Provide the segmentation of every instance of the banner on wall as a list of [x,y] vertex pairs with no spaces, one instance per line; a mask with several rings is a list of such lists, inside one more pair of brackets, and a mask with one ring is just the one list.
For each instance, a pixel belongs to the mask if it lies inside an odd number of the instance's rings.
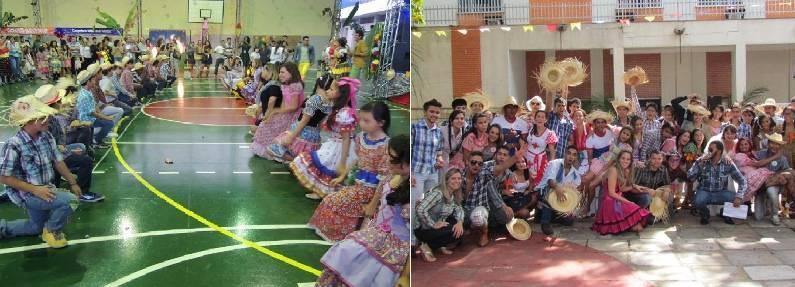
[[8,34],[31,35],[54,35],[54,28],[37,28],[15,27],[8,27],[0,29],[0,34]]
[[55,34],[61,36],[79,35],[86,36],[121,36],[123,31],[122,29],[102,28],[70,28],[56,27],[54,33]]

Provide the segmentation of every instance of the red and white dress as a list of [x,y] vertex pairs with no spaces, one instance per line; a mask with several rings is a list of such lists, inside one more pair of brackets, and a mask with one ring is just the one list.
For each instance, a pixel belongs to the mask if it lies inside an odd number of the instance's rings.
[[525,155],[528,167],[531,173],[535,173],[536,175],[534,179],[534,186],[537,185],[543,176],[548,161],[547,149],[549,144],[555,146],[558,140],[555,132],[550,129],[546,129],[540,136],[535,136],[536,132],[532,132],[527,136],[528,145],[527,152]]

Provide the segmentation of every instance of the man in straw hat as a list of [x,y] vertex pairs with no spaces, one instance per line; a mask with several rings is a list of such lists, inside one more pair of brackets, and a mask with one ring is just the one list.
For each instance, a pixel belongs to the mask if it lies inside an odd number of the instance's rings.
[[785,120],[780,115],[783,109],[773,98],[767,98],[763,103],[756,106],[757,111],[766,115],[773,119],[777,126],[781,126]]
[[[0,220],[0,238],[9,238],[19,236],[41,235],[42,239],[52,248],[62,248],[68,244],[62,231],[74,209],[70,204],[75,204],[81,194],[81,190],[74,176],[63,161],[63,156],[57,150],[55,141],[48,131],[48,118],[58,112],[40,101],[32,94],[16,100],[11,106],[9,116],[12,123],[21,127],[19,131],[7,141],[0,151],[1,160],[0,165],[0,182],[6,185],[6,190],[14,203],[26,210],[29,219],[10,221]],[[65,178],[69,184],[72,193],[65,192],[50,185],[56,175]]]
[[[81,129],[73,123],[69,125],[69,117],[63,113],[68,112],[68,108],[61,103],[67,93],[64,88],[75,83],[65,78],[61,78],[57,85],[43,85],[35,92],[35,97],[48,106],[59,111],[59,112],[48,118],[48,130],[54,139],[56,144],[57,149],[62,155],[65,163],[69,170],[77,175],[77,182],[82,192],[80,197],[80,201],[85,202],[97,202],[103,200],[104,196],[90,191],[92,172],[94,165],[93,158],[86,154],[87,150],[86,144],[73,141],[69,143],[66,127],[69,126],[75,129],[74,132],[82,133],[83,132],[90,133],[91,131],[87,129]],[[53,181],[54,185],[58,186],[61,181],[60,177],[55,177]],[[76,137],[82,137],[81,134]]]
[[[122,117],[130,115],[132,111],[131,107],[119,100],[118,95],[119,93],[114,86],[112,78],[112,74],[115,68],[114,65],[106,62],[100,65],[102,77],[99,82],[99,88],[105,96],[105,101],[109,105],[102,109],[104,113],[113,117],[115,123],[118,123]],[[122,113],[118,113],[120,109]]]
[[529,131],[529,126],[527,122],[516,117],[520,107],[515,103],[509,103],[503,106],[503,115],[495,117],[491,123],[500,126],[505,144],[513,151],[519,142],[520,138],[527,138]]
[[[688,111],[689,105],[703,105],[703,103],[700,99],[698,94],[693,93],[687,96],[683,96],[675,98],[671,100],[671,104],[673,109],[674,116],[674,120],[678,123],[682,123],[683,125],[687,121],[692,121],[693,117],[692,113]],[[684,102],[687,101],[687,103]]]
[[113,85],[117,92],[118,100],[128,106],[133,107],[137,107],[139,104],[135,91],[132,74],[130,70],[132,66],[129,61],[129,58],[125,57],[120,60],[113,68],[111,78]]
[[[775,133],[767,136],[768,142],[768,149],[760,150],[755,153],[755,158],[760,159],[759,163],[763,164],[771,171],[778,173],[791,169],[787,157],[784,153],[782,146],[786,144],[781,134]],[[780,225],[779,210],[780,205],[779,198],[781,187],[780,185],[772,185],[767,181],[764,188],[764,195],[761,191],[755,196],[754,203],[755,208],[754,215],[756,220],[761,220],[768,214],[771,218],[771,222],[775,225]],[[768,213],[768,206],[770,208]]]
[[489,243],[488,232],[489,223],[504,225],[510,222],[514,216],[513,209],[503,202],[500,190],[502,184],[511,174],[508,170],[527,152],[527,144],[522,144],[520,150],[510,157],[508,148],[504,146],[498,147],[493,160],[484,162],[482,153],[477,151],[471,153],[467,163],[463,184],[465,197],[462,204],[465,212],[465,225],[480,233],[478,245],[482,247]]
[[[652,199],[652,195],[657,189],[670,184],[669,174],[667,169],[663,167],[663,154],[658,150],[654,150],[649,152],[646,166],[640,168],[635,167],[634,179],[635,183],[634,189],[631,192],[623,194],[625,198],[643,208],[648,209]],[[662,197],[670,203],[673,197]],[[650,216],[648,221],[653,222],[654,218]]]
[[146,73],[145,66],[140,62],[134,64],[132,70],[133,81],[135,85],[141,87],[137,89],[137,94],[138,98],[142,99],[151,96],[155,94],[156,88],[154,84],[150,81]]
[[176,79],[172,72],[172,68],[168,56],[164,55],[161,55],[157,57],[160,62],[159,73],[160,71],[160,77],[164,80],[163,86],[167,88],[171,86]]
[[[722,205],[726,202],[733,202],[734,207],[739,207],[742,203],[742,199],[747,187],[747,183],[745,178],[733,162],[724,156],[724,144],[720,141],[709,142],[708,151],[702,156],[695,163],[688,171],[688,180],[698,183],[695,196],[694,204],[701,217],[700,223],[703,225],[709,224],[709,219],[710,215],[707,205],[712,204]],[[728,189],[728,177],[731,177],[738,185],[736,194]],[[723,217],[726,224],[734,224],[733,220],[728,217]]]
[[540,193],[541,202],[537,211],[540,216],[540,221],[543,233],[548,236],[554,234],[551,224],[553,219],[553,213],[558,214],[554,217],[560,223],[566,226],[573,225],[573,218],[560,214],[552,209],[546,199],[550,191],[555,192],[560,200],[567,200],[562,190],[557,187],[563,185],[580,186],[582,177],[587,170],[587,163],[579,164],[579,152],[576,146],[571,145],[566,148],[565,157],[556,159],[549,162],[542,179],[534,189]]
[[101,112],[98,106],[93,93],[89,88],[90,84],[96,84],[99,80],[98,65],[92,64],[85,70],[80,72],[77,76],[77,81],[81,88],[77,100],[76,108],[79,122],[90,122],[95,131],[98,129],[94,136],[94,142],[95,148],[106,148],[109,146],[104,143],[104,138],[110,135],[111,130],[115,124],[113,118]]

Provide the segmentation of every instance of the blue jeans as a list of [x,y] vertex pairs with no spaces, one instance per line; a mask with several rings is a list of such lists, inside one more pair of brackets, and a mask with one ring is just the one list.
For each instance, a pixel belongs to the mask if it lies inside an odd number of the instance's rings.
[[99,132],[95,133],[94,138],[95,143],[102,143],[105,137],[109,134],[111,130],[114,126],[114,122],[112,121],[97,118],[93,123],[93,129],[95,129],[99,128]]
[[76,195],[63,191],[54,191],[55,197],[52,202],[47,202],[33,195],[27,195],[19,205],[26,210],[29,218],[11,221],[0,220],[0,238],[10,238],[18,236],[27,236],[38,235],[42,233],[42,228],[45,227],[49,230],[55,232],[60,232],[65,226],[69,217],[74,212],[68,203],[72,200],[77,200]]
[[9,61],[12,74],[12,78],[19,78],[20,76],[19,62],[19,58],[17,57],[9,57]]
[[713,204],[722,205],[726,202],[732,202],[736,196],[736,192],[728,191],[729,190],[708,192],[708,191],[697,189],[695,196],[694,203],[695,207],[701,214],[702,218],[709,218],[709,210],[706,205]]

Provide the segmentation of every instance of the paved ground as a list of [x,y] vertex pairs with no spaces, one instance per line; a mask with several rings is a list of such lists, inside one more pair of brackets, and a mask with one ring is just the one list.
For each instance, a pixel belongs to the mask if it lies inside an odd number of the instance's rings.
[[[688,214],[678,213],[669,225],[658,223],[648,228],[638,236],[632,233],[615,236],[601,236],[590,230],[592,220],[576,222],[572,227],[554,226],[560,238],[555,244],[563,246],[549,253],[549,246],[504,239],[510,242],[511,248],[506,249],[494,243],[482,250],[477,250],[478,258],[520,258],[519,261],[526,260],[528,266],[540,260],[554,266],[570,266],[570,262],[582,262],[586,264],[558,271],[562,274],[569,273],[580,274],[590,282],[578,284],[562,281],[562,286],[583,286],[603,282],[604,277],[599,274],[620,274],[628,267],[633,271],[632,276],[658,286],[718,287],[735,286],[795,286],[795,220],[785,219],[781,226],[774,226],[767,221],[754,221],[740,222],[736,225],[727,225],[713,217],[711,224],[706,226],[700,225],[697,217]],[[435,271],[427,273],[439,280],[457,270],[468,276],[465,260],[474,260],[472,256],[446,262],[445,255],[436,254],[440,262],[429,264],[423,262],[414,264],[414,274],[421,268]],[[522,283],[493,281],[485,286],[547,286],[547,277],[556,275],[536,274]],[[591,266],[586,263],[598,257],[594,252],[600,252],[616,259],[625,265],[615,265],[612,260],[604,260],[602,266]],[[608,286],[638,286],[622,281],[598,285]],[[559,241],[565,241],[588,248],[574,253],[566,250],[580,250]],[[515,274],[533,274],[532,268],[514,269]],[[539,241],[541,233],[537,224],[533,224],[535,241]],[[524,258],[526,253],[543,255],[535,258]],[[499,270],[500,265],[492,264],[487,268]],[[415,286],[433,286],[419,281]],[[473,249],[473,242],[467,242],[469,249]],[[476,279],[487,274],[476,273]],[[457,286],[469,286],[464,283]]]

